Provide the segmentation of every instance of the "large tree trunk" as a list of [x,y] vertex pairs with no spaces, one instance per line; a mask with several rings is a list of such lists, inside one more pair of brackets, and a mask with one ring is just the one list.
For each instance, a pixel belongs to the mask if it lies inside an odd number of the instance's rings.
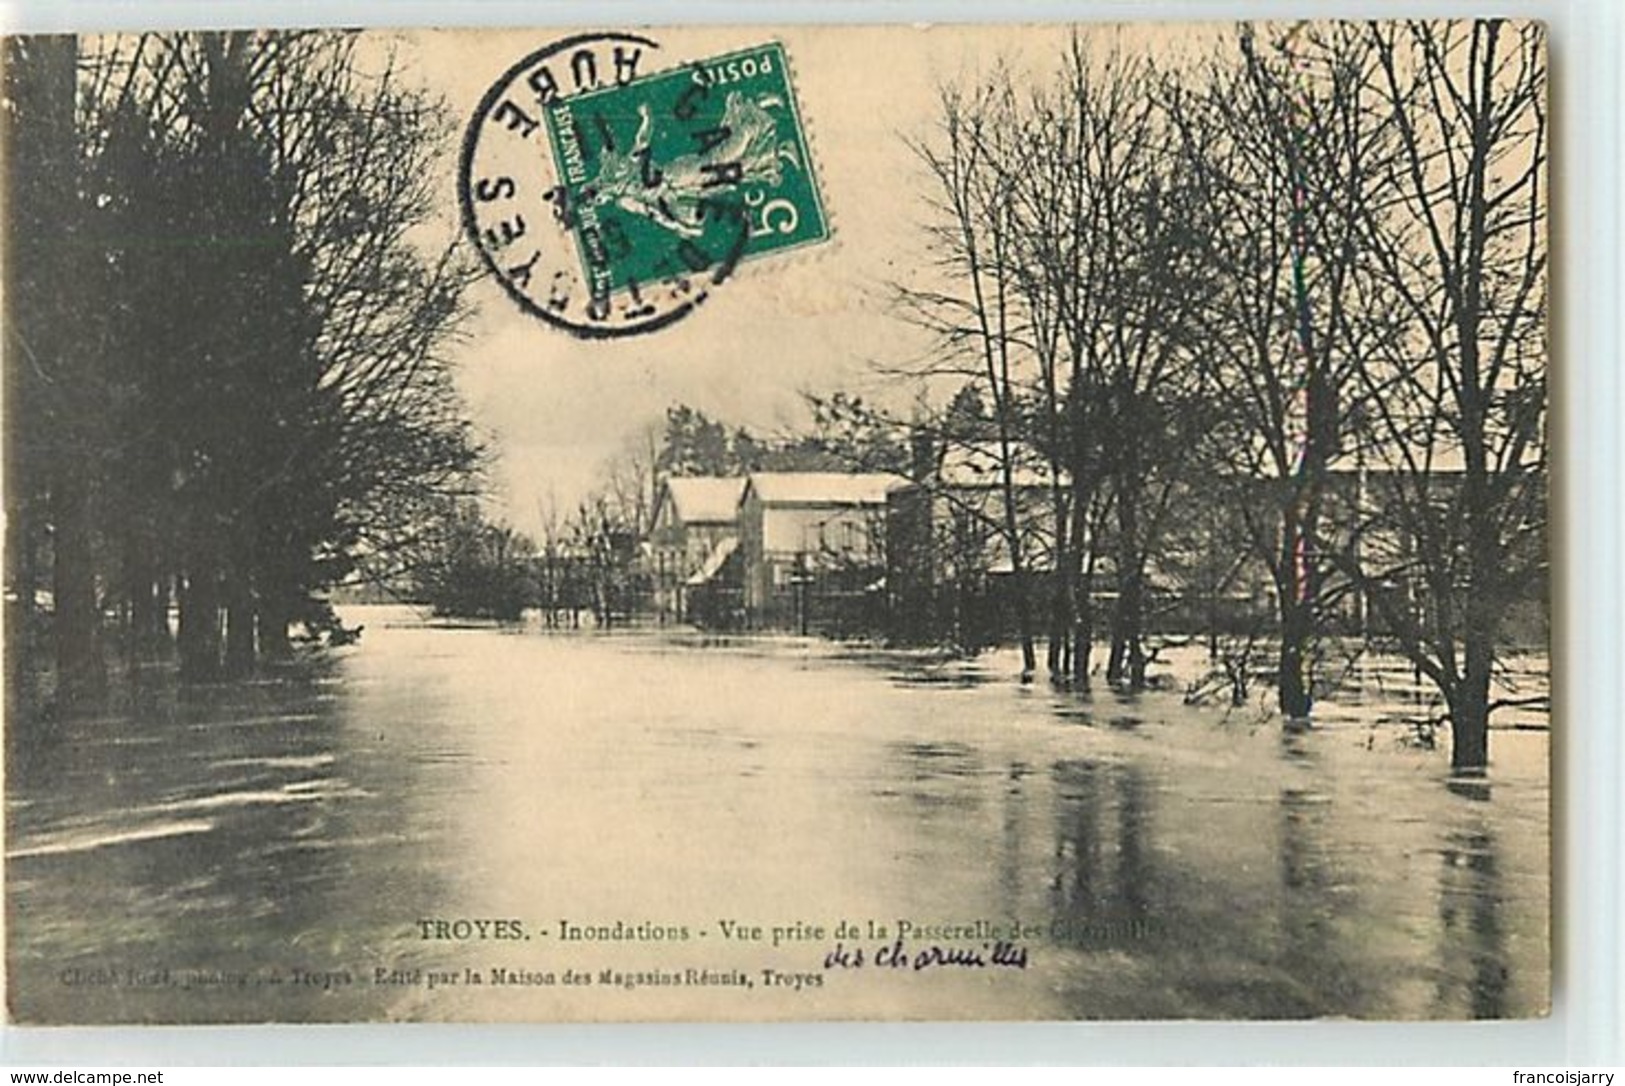
[[52,489],[54,559],[53,572],[55,661],[59,696],[72,701],[100,693],[105,687],[106,672],[100,649],[100,618],[94,560],[91,497],[86,469],[79,463],[61,462]]
[[1023,663],[1021,678],[1022,683],[1030,682],[1036,670],[1036,657],[1032,625],[1031,589],[1022,543],[1012,460],[1011,443],[1005,423],[1001,418],[1000,448],[1001,454],[1004,529],[1010,553],[1012,574],[1015,584],[1016,616]]
[[[1328,465],[1339,445],[1339,418],[1335,390],[1326,377],[1323,365],[1315,367],[1307,380],[1307,436],[1298,486],[1284,519],[1282,560],[1287,590],[1281,594],[1282,642],[1279,682],[1279,708],[1287,719],[1307,719],[1313,706],[1313,643],[1317,632],[1318,592],[1318,557],[1313,551],[1320,528],[1322,491]],[[1306,325],[1302,337],[1307,351],[1311,342]]]
[[[1052,683],[1069,680],[1072,666],[1072,638],[1075,619],[1076,565],[1076,538],[1071,531],[1068,504],[1056,486],[1052,490],[1051,511],[1055,535],[1054,558],[1054,579],[1051,585],[1050,625],[1047,643],[1046,662]],[[1052,463],[1052,473],[1057,470]]]
[[1288,508],[1284,516],[1278,587],[1281,639],[1278,667],[1278,704],[1280,712],[1289,720],[1303,720],[1309,718],[1312,707],[1311,682],[1308,672],[1308,644],[1313,631],[1306,589],[1300,580],[1303,574],[1301,554],[1303,535],[1296,510]]
[[[1456,774],[1477,776],[1487,772],[1490,695],[1496,648],[1505,607],[1503,591],[1495,581],[1502,575],[1498,561],[1497,544],[1492,534],[1492,510],[1487,495],[1487,468],[1481,446],[1467,450],[1463,497],[1471,536],[1467,543],[1468,567],[1462,638],[1462,676],[1449,703],[1452,731],[1452,768]],[[1472,433],[1483,433],[1481,401],[1474,399],[1467,402],[1465,426]],[[1475,358],[1468,372],[1476,372]]]
[[[70,700],[102,691],[106,679],[100,647],[93,508],[95,419],[90,417],[103,385],[81,345],[85,329],[65,316],[64,299],[94,288],[96,267],[86,242],[78,182],[79,168],[75,126],[77,40],[70,36],[14,38],[5,43],[3,133],[7,146],[5,164],[6,219],[0,245],[7,272],[6,341],[7,392],[21,395],[7,404],[8,465],[23,447],[27,465],[49,470],[48,520],[52,536],[53,641],[58,696]],[[12,514],[26,490],[8,491]],[[7,483],[20,484],[19,467],[9,469]],[[21,630],[12,629],[7,636],[21,641]]]
[[173,634],[170,623],[170,613],[174,591],[174,580],[171,574],[160,570],[155,578],[153,599],[154,603],[153,625],[152,630],[154,641],[160,652],[167,652],[173,647],[171,641]]
[[[15,721],[17,708],[23,701],[23,690],[32,686],[25,673],[33,652],[36,625],[35,604],[38,576],[32,508],[27,499],[20,496],[17,480],[21,473],[8,471],[7,486],[8,503],[6,529],[7,586],[12,592],[6,603],[4,619],[4,684],[7,719]],[[7,447],[8,469],[15,454],[16,422],[8,412],[6,423],[14,442]]]
[[1486,632],[1470,631],[1465,638],[1464,669],[1462,680],[1449,700],[1452,735],[1452,769],[1457,775],[1482,776],[1488,771],[1489,692],[1493,665],[1493,637]]
[[148,659],[160,653],[167,639],[167,594],[157,572],[158,567],[150,541],[137,531],[133,531],[125,540],[124,573],[129,601],[129,621],[127,631],[127,651],[133,659]]
[[1036,657],[1032,625],[1029,578],[1025,569],[1017,568],[1012,572],[1016,582],[1016,599],[1017,623],[1023,663],[1020,679],[1024,683],[1030,682],[1036,670]]
[[217,573],[212,563],[198,560],[187,573],[180,595],[180,624],[178,634],[181,673],[184,678],[196,681],[211,681],[219,676],[221,661],[220,593]]
[[1143,570],[1138,548],[1138,496],[1131,484],[1121,489],[1117,499],[1119,538],[1117,550],[1117,580],[1118,596],[1113,614],[1112,642],[1107,671],[1107,681],[1114,685],[1125,685],[1136,691],[1145,687],[1146,662],[1144,652],[1144,611]]
[[1071,683],[1072,658],[1073,609],[1068,598],[1069,592],[1068,577],[1058,568],[1056,582],[1052,591],[1046,658],[1046,665],[1053,683]]
[[227,586],[227,622],[225,656],[225,665],[228,673],[235,676],[247,675],[253,671],[257,660],[256,625],[256,610],[251,588],[243,574],[236,574],[229,578]]
[[1090,672],[1095,624],[1095,609],[1093,599],[1094,575],[1094,556],[1090,554],[1081,572],[1078,586],[1076,622],[1073,635],[1073,670],[1075,687],[1086,692],[1091,686]]
[[1304,608],[1300,604],[1288,603],[1282,618],[1282,637],[1278,665],[1278,708],[1287,720],[1302,721],[1311,717],[1312,701],[1307,649],[1308,634]]
[[1143,690],[1146,685],[1147,660],[1144,647],[1144,607],[1143,578],[1137,570],[1119,580],[1119,596],[1115,613],[1113,641],[1108,664],[1108,681],[1135,691]]
[[1070,565],[1071,653],[1072,683],[1077,690],[1086,691],[1091,687],[1089,674],[1093,635],[1094,616],[1092,600],[1094,556],[1092,537],[1088,530],[1090,501],[1084,488],[1078,485],[1073,491],[1070,529],[1073,553]]

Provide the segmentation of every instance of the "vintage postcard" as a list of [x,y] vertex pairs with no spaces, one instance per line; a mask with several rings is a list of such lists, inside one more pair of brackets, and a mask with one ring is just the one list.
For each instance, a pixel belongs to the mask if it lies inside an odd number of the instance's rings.
[[1527,1018],[1548,1013],[1551,989],[1546,38],[1538,22],[1469,21],[169,32],[7,38],[3,55],[5,635],[5,991],[16,1023]]

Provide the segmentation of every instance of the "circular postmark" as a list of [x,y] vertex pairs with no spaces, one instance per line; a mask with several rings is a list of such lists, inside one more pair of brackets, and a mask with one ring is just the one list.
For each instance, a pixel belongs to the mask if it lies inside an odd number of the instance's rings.
[[756,195],[743,190],[747,165],[729,158],[739,141],[735,128],[719,124],[710,100],[717,91],[700,66],[647,74],[641,70],[660,46],[651,38],[629,32],[577,34],[548,44],[513,65],[484,95],[464,137],[458,181],[463,224],[488,270],[523,310],[580,338],[599,339],[656,331],[690,314],[730,275],[747,250]]

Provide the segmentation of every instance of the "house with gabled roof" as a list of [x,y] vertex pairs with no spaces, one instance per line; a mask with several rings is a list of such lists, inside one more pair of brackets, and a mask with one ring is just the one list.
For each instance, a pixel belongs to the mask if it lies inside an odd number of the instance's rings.
[[798,472],[794,473],[755,473],[748,476],[740,501],[738,525],[745,621],[752,627],[845,633],[873,625],[871,617],[883,619],[887,494],[908,482],[902,476],[884,473]]
[[[714,589],[726,591],[722,578],[738,544],[738,510],[746,480],[741,477],[674,477],[666,479],[656,500],[649,539],[656,611],[662,621],[691,621],[705,617],[693,606]],[[713,609],[708,604],[697,609],[703,612]]]

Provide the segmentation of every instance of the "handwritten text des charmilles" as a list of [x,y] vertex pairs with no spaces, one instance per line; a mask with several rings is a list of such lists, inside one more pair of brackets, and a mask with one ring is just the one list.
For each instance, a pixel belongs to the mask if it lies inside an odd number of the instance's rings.
[[919,971],[941,967],[950,967],[974,969],[993,968],[1026,969],[1028,964],[1028,948],[1002,939],[971,946],[932,944],[911,947],[901,937],[876,949],[839,943],[824,956],[824,970],[857,969],[872,965],[876,968]]

